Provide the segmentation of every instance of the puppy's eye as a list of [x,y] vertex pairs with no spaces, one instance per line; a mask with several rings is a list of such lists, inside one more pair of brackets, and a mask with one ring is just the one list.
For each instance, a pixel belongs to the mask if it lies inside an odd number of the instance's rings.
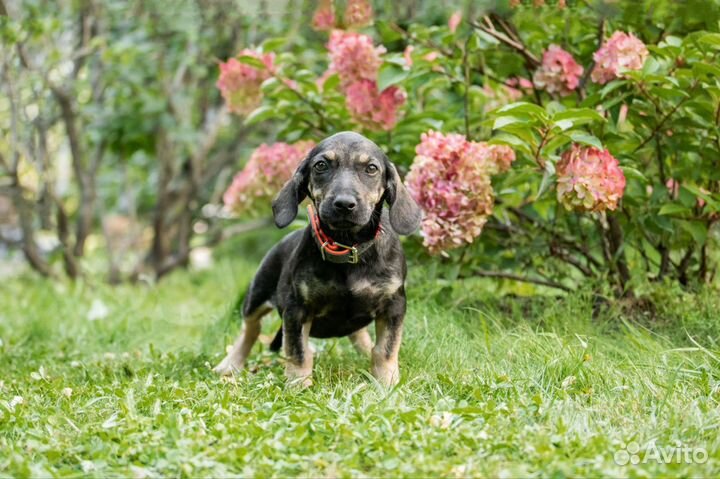
[[327,171],[329,167],[327,162],[325,161],[317,161],[319,162],[315,163],[313,167],[316,172],[323,172]]
[[379,169],[378,168],[375,164],[369,164],[366,168],[366,172],[371,175],[372,175],[378,172]]

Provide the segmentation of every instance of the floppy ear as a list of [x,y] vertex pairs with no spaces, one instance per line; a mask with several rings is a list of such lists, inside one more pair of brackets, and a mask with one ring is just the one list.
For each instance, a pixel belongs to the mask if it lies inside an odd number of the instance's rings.
[[421,210],[412,198],[403,184],[395,167],[390,161],[386,161],[386,200],[390,206],[389,213],[390,222],[393,228],[398,234],[405,235],[409,235],[419,228],[422,218],[422,214]]
[[273,201],[272,208],[275,223],[278,228],[283,228],[290,224],[297,216],[298,206],[307,196],[307,192],[309,169],[309,160],[314,156],[316,149],[313,149],[297,168],[292,177],[284,185]]

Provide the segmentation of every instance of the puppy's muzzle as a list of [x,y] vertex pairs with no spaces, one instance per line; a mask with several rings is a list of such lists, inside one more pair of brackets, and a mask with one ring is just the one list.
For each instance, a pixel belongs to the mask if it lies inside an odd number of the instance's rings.
[[334,198],[332,203],[335,213],[339,216],[350,215],[356,207],[358,203],[356,199],[350,195],[339,195]]

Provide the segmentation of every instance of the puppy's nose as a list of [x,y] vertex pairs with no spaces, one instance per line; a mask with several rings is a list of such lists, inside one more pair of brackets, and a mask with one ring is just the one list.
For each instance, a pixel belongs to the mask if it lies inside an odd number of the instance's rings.
[[339,195],[334,199],[333,205],[336,210],[340,212],[349,212],[353,210],[356,206],[356,201],[352,196],[346,195]]

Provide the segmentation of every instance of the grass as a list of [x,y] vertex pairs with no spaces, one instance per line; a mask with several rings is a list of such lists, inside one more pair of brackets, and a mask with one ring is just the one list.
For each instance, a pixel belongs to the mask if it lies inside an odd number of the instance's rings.
[[[0,474],[19,477],[74,476],[305,476],[309,477],[396,476],[533,476],[708,477],[720,474],[720,356],[716,291],[690,297],[666,293],[664,308],[653,333],[612,306],[594,314],[590,296],[579,292],[562,299],[490,299],[483,281],[444,286],[427,280],[424,268],[413,266],[409,289],[410,302],[401,354],[402,383],[386,392],[367,375],[368,363],[356,354],[346,339],[316,342],[315,385],[306,391],[285,388],[281,359],[258,347],[252,357],[251,370],[231,382],[217,377],[209,371],[238,330],[229,312],[236,296],[252,276],[258,258],[224,254],[211,271],[176,273],[158,285],[109,287],[86,284],[58,284],[27,277],[6,281],[0,288]],[[654,460],[651,443],[663,451],[677,447],[700,448],[708,453],[705,462]],[[617,465],[614,456],[633,440],[641,447],[639,465]],[[87,317],[94,303],[106,305],[107,315],[91,322]],[[275,317],[266,326],[269,335],[279,323]]]

